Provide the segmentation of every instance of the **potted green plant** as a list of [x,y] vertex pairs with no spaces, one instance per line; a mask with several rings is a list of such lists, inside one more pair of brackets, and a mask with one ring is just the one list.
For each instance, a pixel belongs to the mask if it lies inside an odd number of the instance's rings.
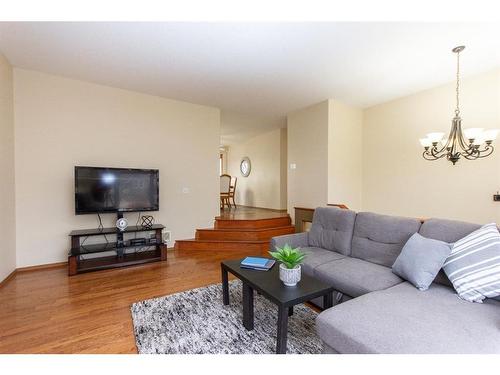
[[305,254],[300,251],[300,248],[292,248],[290,245],[286,244],[282,248],[276,247],[275,251],[270,251],[269,254],[274,258],[280,262],[279,270],[280,280],[287,286],[293,286],[297,285],[301,278],[301,264],[305,258]]

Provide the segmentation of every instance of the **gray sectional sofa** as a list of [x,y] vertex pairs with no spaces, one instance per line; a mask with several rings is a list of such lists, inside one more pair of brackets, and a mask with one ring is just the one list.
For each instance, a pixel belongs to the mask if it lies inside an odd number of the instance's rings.
[[[334,207],[323,207],[315,210],[312,226],[309,232],[275,237],[271,240],[271,247],[282,246],[287,243],[295,247],[301,247],[307,256],[303,265],[303,272],[328,282],[335,287],[335,306],[320,313],[316,320],[317,331],[324,344],[324,353],[500,353],[500,302],[489,298],[482,304],[467,302],[458,297],[446,275],[441,271],[428,290],[422,291],[392,273],[391,267],[408,239],[417,232],[426,237],[452,243],[478,229],[481,225],[442,219],[430,219],[423,222],[417,219],[390,216],[364,212],[359,213]],[[322,300],[311,301],[321,306]]]

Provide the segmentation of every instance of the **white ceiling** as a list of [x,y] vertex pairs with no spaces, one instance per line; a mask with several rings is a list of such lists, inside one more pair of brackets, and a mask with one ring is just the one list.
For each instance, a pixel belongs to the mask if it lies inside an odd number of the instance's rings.
[[221,111],[221,146],[232,145],[243,142],[265,132],[270,131],[274,129],[286,127],[286,118],[283,116],[277,117],[252,115],[225,110]]
[[210,105],[236,112],[275,118],[294,110],[328,98],[334,98],[359,107],[367,107],[451,81],[455,74],[455,58],[450,49],[462,43],[467,46],[462,59],[463,72],[467,76],[500,66],[500,24],[449,23],[445,24],[419,23],[52,23],[19,23],[0,23],[0,49],[15,66],[196,103]]

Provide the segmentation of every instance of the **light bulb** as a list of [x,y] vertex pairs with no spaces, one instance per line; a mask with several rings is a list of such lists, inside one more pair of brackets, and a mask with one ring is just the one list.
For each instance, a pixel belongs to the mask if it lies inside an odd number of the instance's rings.
[[430,147],[432,143],[428,138],[422,138],[418,140],[420,141],[420,144],[424,147]]
[[444,135],[444,133],[442,132],[435,132],[427,134],[427,139],[429,139],[432,143],[436,143],[440,142]]
[[469,129],[464,129],[464,133],[465,137],[469,140],[478,138],[482,133],[483,132],[483,128],[467,128]]
[[491,141],[495,140],[497,136],[500,131],[499,129],[490,129],[485,131],[484,131],[482,135],[485,141]]

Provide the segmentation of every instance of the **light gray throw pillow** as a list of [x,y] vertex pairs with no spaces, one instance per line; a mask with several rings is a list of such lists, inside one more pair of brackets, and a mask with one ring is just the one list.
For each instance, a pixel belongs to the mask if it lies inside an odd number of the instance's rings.
[[437,275],[450,253],[452,245],[442,241],[426,238],[415,232],[406,243],[392,267],[392,272],[416,286],[420,290],[427,290]]

